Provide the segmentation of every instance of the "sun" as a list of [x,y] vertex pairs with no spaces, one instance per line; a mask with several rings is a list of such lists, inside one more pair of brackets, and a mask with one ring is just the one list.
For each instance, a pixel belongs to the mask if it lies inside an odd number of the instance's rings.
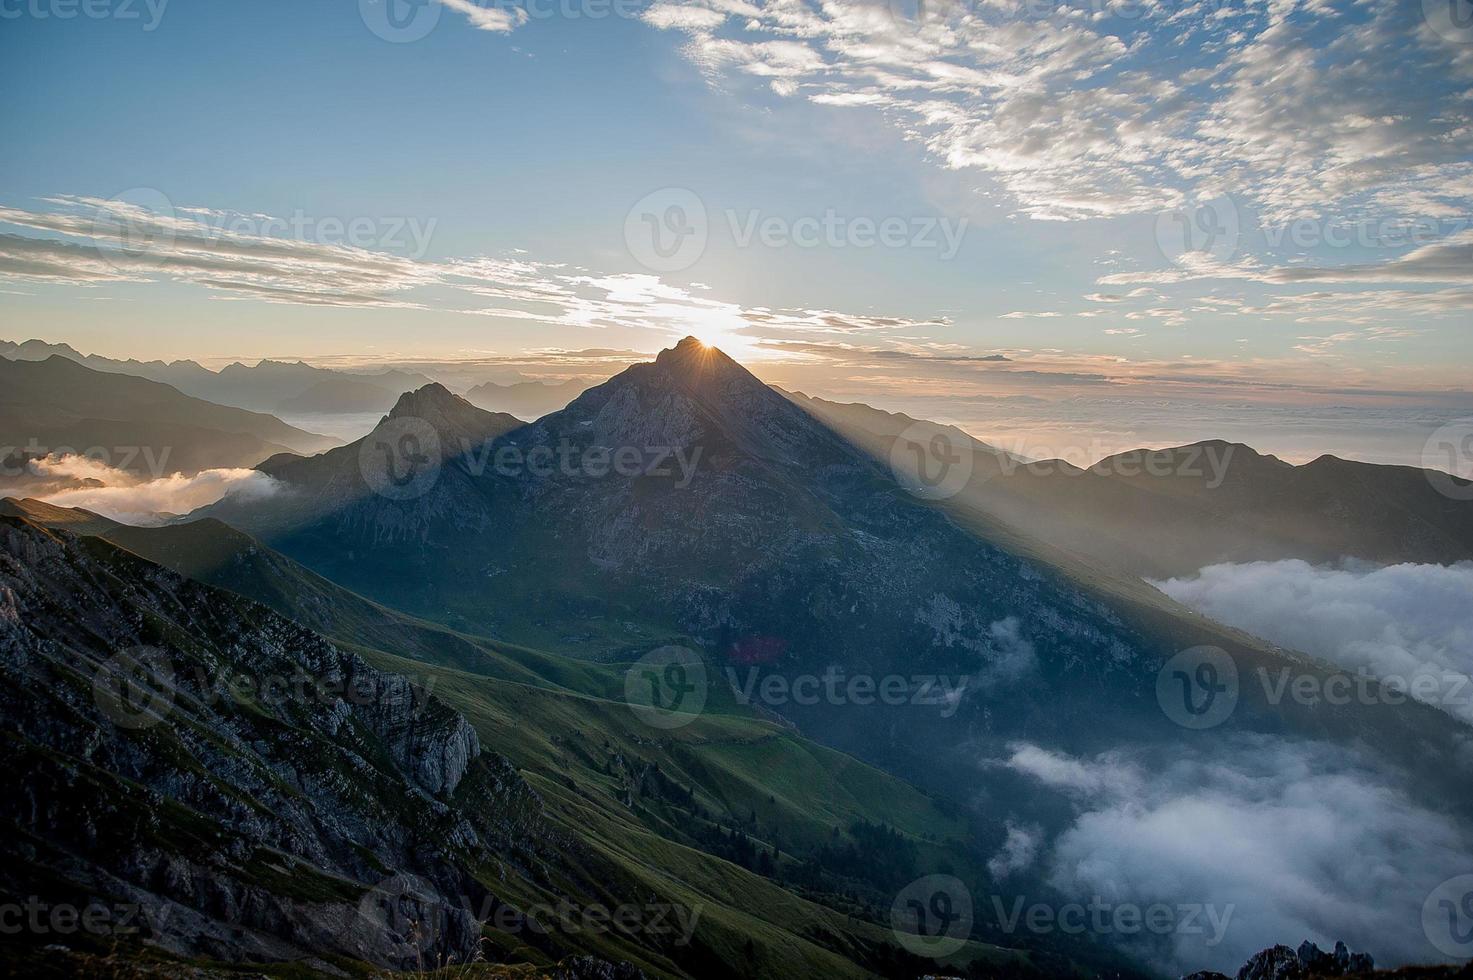
[[751,345],[749,339],[739,334],[715,327],[708,326],[704,328],[688,329],[687,333],[698,341],[706,351],[718,349],[732,356],[747,353]]

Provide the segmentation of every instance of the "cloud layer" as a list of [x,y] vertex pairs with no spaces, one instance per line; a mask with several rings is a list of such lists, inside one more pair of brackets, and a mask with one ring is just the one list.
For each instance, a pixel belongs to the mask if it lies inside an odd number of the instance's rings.
[[1070,896],[1098,896],[1105,901],[1205,905],[1232,913],[1220,942],[1209,946],[1210,934],[1180,932],[1165,937],[1115,936],[1124,949],[1173,974],[1211,968],[1231,974],[1257,950],[1279,943],[1296,946],[1307,937],[1327,949],[1336,939],[1375,955],[1379,965],[1444,960],[1423,934],[1421,909],[1431,889],[1468,864],[1470,840],[1450,817],[1420,807],[1399,787],[1340,748],[1262,736],[1234,736],[1208,755],[1176,747],[1171,761],[1154,761],[1118,753],[1080,759],[1022,743],[1003,764],[1071,800],[1076,815],[1040,860],[1051,884]]
[[0,497],[21,496],[38,499],[61,507],[80,508],[123,523],[139,526],[157,526],[174,517],[217,502],[228,495],[258,499],[278,492],[280,486],[267,475],[251,469],[209,469],[191,475],[175,474],[153,477],[140,476],[82,456],[55,456],[27,462],[26,473],[8,486],[0,482]]
[[1432,692],[1423,699],[1473,724],[1473,603],[1473,562],[1450,566],[1405,564],[1387,567],[1317,567],[1298,560],[1209,566],[1193,577],[1154,583],[1171,597],[1219,621],[1254,634],[1286,648],[1301,651],[1350,672],[1364,672],[1381,679],[1392,679],[1416,693],[1420,677]]

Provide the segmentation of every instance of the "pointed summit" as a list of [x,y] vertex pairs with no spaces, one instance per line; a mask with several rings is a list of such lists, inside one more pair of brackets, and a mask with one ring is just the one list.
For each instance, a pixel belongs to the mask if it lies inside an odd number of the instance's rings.
[[433,416],[462,414],[468,409],[477,410],[468,402],[451,392],[440,383],[434,382],[414,390],[403,393],[385,418],[389,420],[405,417],[412,417],[429,419]]
[[786,401],[740,363],[715,346],[689,335],[671,348],[661,351],[653,362],[635,366],[625,374],[655,388],[680,391],[710,406],[717,403],[730,407],[746,404],[744,411],[781,411],[781,404]]
[[438,433],[447,453],[458,447],[477,444],[521,426],[522,422],[509,415],[482,410],[436,381],[402,394],[392,409],[379,423],[380,427],[402,419],[420,420],[430,425]]
[[670,372],[701,376],[721,375],[736,372],[756,380],[745,368],[718,348],[692,336],[687,336],[674,346],[660,352],[655,361],[656,366]]
[[[454,456],[523,426],[523,422],[507,414],[488,412],[478,408],[438,383],[432,383],[401,395],[397,402],[368,435],[349,444],[312,457],[281,453],[266,460],[257,467],[282,482],[323,492],[330,487],[350,488],[355,495],[362,482],[362,468],[366,445],[372,447],[378,439],[396,441],[401,434],[409,433],[421,437],[422,444],[430,444],[424,437],[426,428],[431,429],[442,458]],[[227,499],[211,511],[227,521],[250,524],[251,515],[236,512]],[[330,499],[319,502],[326,508],[334,503]]]
[[706,460],[761,460],[795,466],[816,462],[848,462],[854,458],[853,448],[721,350],[691,335],[647,362],[633,365],[608,381],[583,393],[563,410],[540,418],[522,437],[526,445],[541,444],[556,446],[565,439],[579,445],[591,442],[608,447],[702,447]]

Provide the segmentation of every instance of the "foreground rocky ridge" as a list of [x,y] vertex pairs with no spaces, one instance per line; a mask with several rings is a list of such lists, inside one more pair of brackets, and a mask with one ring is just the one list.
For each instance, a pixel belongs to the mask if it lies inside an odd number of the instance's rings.
[[8,517],[0,520],[0,735],[8,758],[0,799],[0,825],[6,826],[0,886],[20,903],[133,909],[128,928],[93,940],[145,939],[170,953],[224,960],[348,959],[400,968],[475,958],[481,927],[464,905],[488,900],[486,883],[539,864],[540,801],[507,762],[484,750],[466,720],[404,677],[386,674],[260,606],[186,580],[107,545]]

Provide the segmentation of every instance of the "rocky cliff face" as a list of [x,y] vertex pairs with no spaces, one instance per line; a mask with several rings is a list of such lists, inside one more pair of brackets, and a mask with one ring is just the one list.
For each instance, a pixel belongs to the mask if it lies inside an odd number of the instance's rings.
[[[7,759],[0,785],[4,892],[79,905],[100,901],[138,909],[138,935],[174,953],[234,960],[344,956],[399,969],[475,955],[480,927],[468,906],[487,900],[480,870],[538,861],[530,841],[542,838],[538,798],[505,761],[484,751],[466,720],[404,677],[386,674],[253,603],[187,581],[97,540],[45,530],[16,518],[0,518],[0,737]],[[417,905],[405,903],[395,881],[416,881]]]
[[[1235,980],[1323,980],[1340,977],[1365,977],[1391,975],[1376,972],[1373,957],[1364,953],[1352,953],[1343,942],[1336,942],[1333,952],[1327,952],[1306,939],[1296,950],[1283,945],[1267,948],[1254,955],[1238,972]],[[1418,968],[1416,976],[1428,979],[1460,975],[1454,967],[1442,968]],[[1204,970],[1190,975],[1183,980],[1230,980],[1226,975]]]
[[226,523],[269,536],[317,524],[330,529],[353,561],[353,547],[413,547],[439,537],[473,534],[485,529],[484,504],[465,477],[465,469],[446,465],[467,453],[478,454],[488,442],[525,424],[510,415],[483,411],[436,383],[403,394],[367,437],[313,457],[284,454],[270,458],[256,467],[276,479],[279,491],[269,502],[227,499],[208,510]]

